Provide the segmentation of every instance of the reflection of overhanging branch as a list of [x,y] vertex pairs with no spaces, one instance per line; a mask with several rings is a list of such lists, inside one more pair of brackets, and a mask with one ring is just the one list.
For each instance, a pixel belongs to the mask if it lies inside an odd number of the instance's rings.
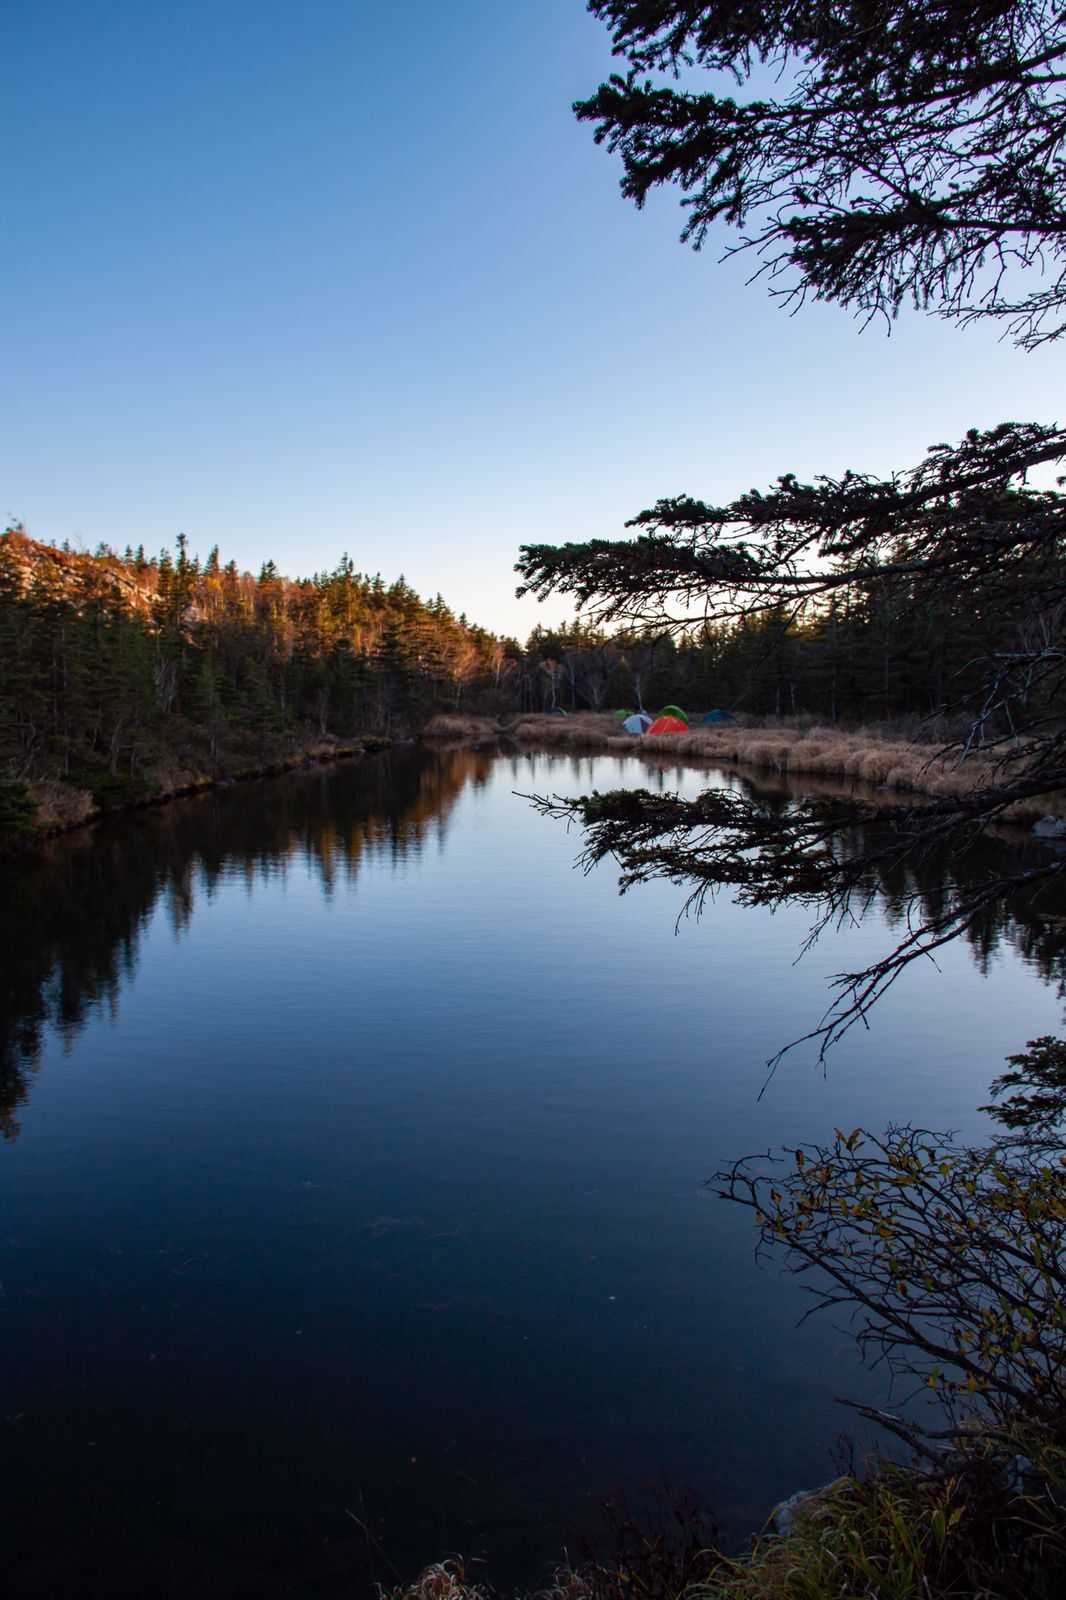
[[[877,900],[907,929],[890,953],[859,971],[841,974],[835,981],[839,994],[819,1024],[792,1044],[818,1039],[821,1055],[867,1014],[876,1001],[914,961],[928,958],[962,935],[980,945],[993,926],[1027,918],[1040,922],[1036,899],[1062,876],[1059,853],[1031,845],[1025,857],[1009,845],[990,862],[987,832],[1024,793],[1043,794],[1041,781],[1032,779],[908,807],[885,808],[874,815],[863,805],[845,800],[795,803],[783,809],[728,789],[709,789],[694,799],[642,791],[619,791],[576,798],[534,797],[540,813],[580,824],[586,833],[580,861],[585,870],[610,857],[621,867],[621,888],[661,878],[689,889],[681,914],[698,914],[720,888],[732,889],[739,904],[775,908],[791,902],[806,905],[816,914],[808,945],[832,924],[859,920]],[[1062,970],[1053,937],[1047,943],[1048,970]]]
[[[708,619],[740,626],[754,615],[781,619],[782,635],[840,592],[875,609],[885,601],[884,638],[902,616],[924,614],[965,638],[966,618],[987,618],[993,640],[952,710],[969,721],[968,733],[928,757],[969,771],[981,749],[978,780],[922,808],[899,809],[889,830],[856,856],[839,847],[840,830],[864,821],[861,807],[812,808],[770,818],[755,804],[716,791],[685,803],[673,797],[616,794],[540,804],[585,825],[587,862],[613,855],[621,864],[623,885],[659,876],[691,887],[688,908],[696,910],[718,885],[732,886],[744,903],[774,905],[793,900],[820,905],[817,928],[834,918],[856,915],[881,878],[911,868],[931,851],[959,858],[989,825],[1037,799],[1051,805],[1066,792],[1066,653],[1058,638],[1066,603],[1066,495],[1027,487],[1029,469],[1066,456],[1066,431],[1056,426],[1005,424],[986,433],[972,432],[955,447],[936,446],[914,470],[883,480],[851,473],[804,484],[787,474],[766,494],[754,491],[718,508],[684,496],[660,502],[631,521],[642,532],[630,541],[525,547],[519,569],[530,593],[570,595],[598,616],[660,623],[673,602],[702,603]],[[865,1015],[905,967],[985,922],[999,897],[1035,892],[1062,874],[1066,863],[1053,855],[1020,875],[1009,869],[988,882],[951,890],[942,905],[920,905],[904,939],[884,961],[840,978],[838,998],[812,1036],[825,1048]]]

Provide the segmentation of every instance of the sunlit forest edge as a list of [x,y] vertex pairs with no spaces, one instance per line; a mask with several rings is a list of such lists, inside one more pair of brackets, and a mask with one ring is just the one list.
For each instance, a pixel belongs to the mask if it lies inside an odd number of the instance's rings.
[[[607,632],[578,622],[566,630],[534,629],[524,644],[479,627],[438,597],[423,601],[405,581],[361,574],[346,554],[333,570],[294,581],[266,561],[254,576],[213,552],[202,562],[180,536],[174,553],[100,547],[92,554],[41,544],[15,524],[0,537],[0,841],[16,841],[111,810],[431,731],[475,739],[497,731],[573,746],[622,745],[626,736],[599,716],[610,706],[726,707],[737,726],[666,739],[674,754],[748,761],[785,770],[852,776],[893,788],[938,793],[977,781],[979,760],[963,776],[929,760],[928,744],[951,734],[944,707],[1012,625],[1010,617],[972,606],[966,618],[938,616],[871,582],[865,595],[832,601],[801,621],[772,610],[733,625],[695,626],[682,633]],[[583,713],[579,720],[545,724],[546,714]]]

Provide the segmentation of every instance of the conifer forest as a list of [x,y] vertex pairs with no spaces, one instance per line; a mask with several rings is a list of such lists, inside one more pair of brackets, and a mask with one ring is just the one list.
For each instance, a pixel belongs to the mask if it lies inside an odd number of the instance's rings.
[[915,599],[896,576],[851,586],[798,616],[784,604],[729,621],[649,627],[579,623],[563,631],[536,627],[524,643],[493,634],[451,610],[440,596],[424,601],[400,578],[365,576],[345,554],[333,570],[295,581],[266,560],[255,576],[221,561],[217,549],[200,561],[179,536],[175,550],[148,557],[143,550],[76,552],[44,546],[15,526],[0,536],[0,644],[6,665],[0,688],[0,820],[9,841],[23,837],[36,818],[50,824],[77,821],[87,808],[107,809],[311,755],[319,760],[358,741],[415,737],[435,711],[461,711],[493,715],[680,704],[760,717],[812,717],[822,722],[920,724],[965,703],[997,654],[1012,650],[1033,620],[1029,603],[1016,613],[995,583],[933,605]]

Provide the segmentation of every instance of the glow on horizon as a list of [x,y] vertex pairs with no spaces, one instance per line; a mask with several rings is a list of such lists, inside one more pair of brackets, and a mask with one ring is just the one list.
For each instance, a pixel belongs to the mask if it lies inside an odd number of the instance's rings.
[[16,0],[3,12],[5,213],[2,510],[45,541],[171,548],[180,529],[200,556],[214,546],[249,570],[270,558],[291,577],[331,568],[347,550],[361,571],[398,577],[492,629],[520,635],[567,616],[567,607],[515,601],[513,565],[520,543],[622,535],[624,520],[663,495],[686,492],[721,501],[786,472],[888,471],[917,463],[928,445],[1004,419],[1054,421],[1062,397],[1062,354],[1052,345],[1025,357],[987,328],[962,331],[911,312],[886,337],[833,307],[809,306],[790,318],[744,281],[751,264],[681,247],[677,199],[659,196],[639,215],[617,195],[618,170],[568,109],[612,69],[607,33],[576,0],[539,0],[537,7],[465,0],[443,11],[428,0],[390,10],[339,0],[128,5]]

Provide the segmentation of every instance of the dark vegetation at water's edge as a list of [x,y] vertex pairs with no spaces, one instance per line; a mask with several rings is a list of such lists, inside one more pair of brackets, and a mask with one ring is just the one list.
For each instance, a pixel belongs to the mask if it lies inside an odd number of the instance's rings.
[[16,526],[0,536],[0,848],[113,810],[338,755],[417,732],[433,714],[473,712],[496,717],[557,708],[597,710],[611,704],[731,705],[754,717],[797,713],[833,722],[911,718],[910,731],[968,685],[979,652],[1010,645],[1016,625],[1009,609],[968,592],[965,607],[922,605],[876,581],[802,619],[777,610],[676,636],[663,628],[534,630],[525,645],[493,635],[451,612],[440,597],[425,603],[406,584],[361,576],[345,556],[334,571],[294,582],[266,562],[255,578],[212,554],[201,564],[179,538],[177,554],[148,559],[142,551],[78,553],[38,544]]
[[[742,906],[809,908],[816,928],[859,921],[875,900],[888,908],[897,948],[840,977],[838,999],[810,1035],[827,1047],[859,1022],[907,967],[961,938],[985,954],[1008,936],[1050,976],[1062,977],[1059,903],[1066,858],[1031,840],[1016,853],[993,832],[1027,805],[1061,811],[1066,787],[1066,496],[1034,479],[1066,458],[1066,432],[1056,422],[1005,422],[930,450],[905,473],[779,479],[722,504],[673,493],[633,517],[634,539],[524,547],[521,592],[570,597],[602,626],[534,636],[524,649],[342,563],[334,572],[291,583],[267,563],[256,578],[188,554],[71,556],[9,533],[0,552],[0,832],[10,836],[305,757],[326,758],[346,742],[416,732],[432,712],[501,712],[673,702],[837,721],[937,716],[960,767],[978,749],[981,784],[945,782],[922,801],[870,819],[861,797],[778,805],[752,785],[709,788],[696,798],[628,789],[537,803],[584,829],[584,863],[613,859],[627,886],[660,877],[687,886],[694,909],[724,885]],[[859,1345],[938,1403],[933,1421],[857,1406],[910,1450],[903,1469],[883,1457],[818,1494],[740,1562],[719,1552],[713,1527],[696,1539],[627,1525],[620,1558],[561,1576],[552,1597],[735,1600],[1055,1598],[1066,1574],[1065,1044],[1032,1039],[992,1090],[1003,1130],[976,1147],[914,1125],[847,1129],[725,1168],[717,1192],[753,1212],[760,1245],[813,1288],[815,1304],[851,1315]],[[1027,349],[1066,334],[1066,194],[1063,12],[1045,2],[800,8],[771,0],[757,8],[588,0],[628,67],[574,109],[622,160],[622,192],[639,205],[661,184],[682,189],[693,243],[723,222],[760,253],[772,290],[799,304],[808,295],[891,320],[909,303],[961,322],[993,318]],[[10,1134],[47,1023],[74,1031],[92,1003],[114,997],[152,903],[165,892],[181,921],[197,860],[210,883],[219,840],[160,863],[154,837],[149,862],[117,840],[109,872],[130,889],[85,954],[67,947],[63,908],[77,923],[85,884],[58,882],[44,912],[15,893],[17,948],[38,919],[36,953],[11,974],[13,1035],[5,1044],[4,1117]],[[408,1594],[481,1597],[460,1568],[435,1566]],[[323,815],[322,871],[353,854]],[[702,94],[678,85],[680,67],[714,74]],[[767,99],[719,95],[722,72]],[[772,86],[751,79],[768,60],[784,66]],[[432,772],[434,757],[416,751],[409,772]],[[936,1071],[936,1028],[922,1061]],[[202,804],[221,823],[224,795]]]
[[347,559],[333,573],[299,584],[281,578],[268,562],[255,580],[219,563],[216,553],[201,567],[179,539],[178,556],[147,560],[142,552],[85,556],[36,544],[15,528],[0,540],[0,767],[9,781],[0,786],[0,839],[79,822],[94,814],[309,760],[321,760],[403,734],[437,704],[456,704],[474,677],[492,678],[495,641],[436,601],[425,605],[401,579],[390,587],[358,575]]

